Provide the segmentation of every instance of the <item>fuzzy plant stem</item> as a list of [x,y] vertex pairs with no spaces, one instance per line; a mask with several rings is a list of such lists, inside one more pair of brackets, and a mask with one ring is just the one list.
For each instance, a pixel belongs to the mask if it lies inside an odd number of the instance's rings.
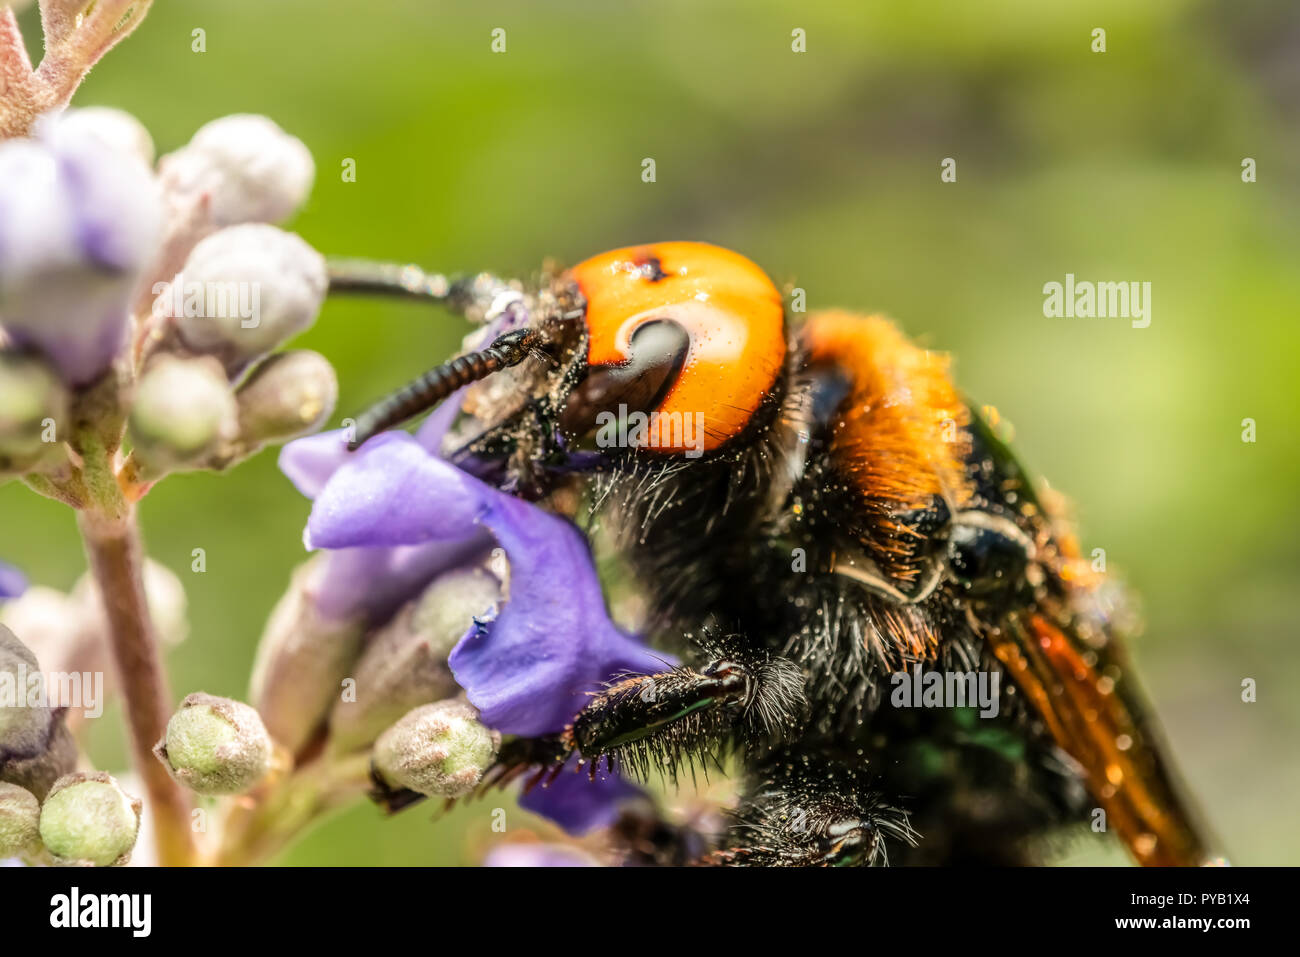
[[125,502],[111,513],[92,508],[79,512],[79,524],[92,572],[99,587],[109,626],[109,638],[123,694],[135,766],[145,785],[152,812],[159,863],[167,867],[193,864],[194,852],[190,799],[153,754],[153,746],[164,737],[171,710],[171,698],[143,588],[143,550],[133,507]]

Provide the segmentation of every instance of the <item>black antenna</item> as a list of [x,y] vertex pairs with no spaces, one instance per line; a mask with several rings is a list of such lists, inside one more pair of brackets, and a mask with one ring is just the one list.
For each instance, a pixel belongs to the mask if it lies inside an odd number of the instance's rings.
[[336,259],[332,258],[327,261],[328,291],[331,295],[374,295],[418,300],[439,305],[474,323],[486,323],[523,297],[512,284],[486,272],[450,278],[443,274],[428,272],[413,264],[400,264],[348,258]]
[[441,274],[429,273],[412,264],[397,264],[355,259],[329,259],[327,266],[330,293],[380,294],[427,300],[443,303],[452,297],[456,284]]
[[537,355],[541,336],[533,329],[518,329],[501,335],[484,349],[459,356],[427,372],[411,383],[371,407],[358,418],[355,437],[348,443],[348,450],[354,450],[371,437],[397,425],[433,407],[461,387],[503,369],[517,365],[530,355]]

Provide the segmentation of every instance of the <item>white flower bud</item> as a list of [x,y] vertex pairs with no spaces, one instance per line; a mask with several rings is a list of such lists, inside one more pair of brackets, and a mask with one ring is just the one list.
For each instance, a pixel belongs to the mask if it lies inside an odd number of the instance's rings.
[[62,114],[61,121],[64,128],[90,134],[114,150],[136,157],[151,168],[155,159],[154,145],[148,131],[140,121],[125,111],[107,107],[70,108]]
[[184,148],[163,158],[160,164],[160,175],[165,189],[174,195],[189,196],[208,194],[212,220],[219,227],[249,222],[280,222],[290,216],[308,197],[314,177],[314,164],[310,153],[301,141],[285,132],[269,118],[260,115],[238,114],[216,119],[203,126]]
[[39,823],[40,805],[35,796],[25,789],[13,784],[0,782],[0,859],[13,857],[34,851],[40,847]]
[[234,794],[247,791],[269,771],[272,749],[271,740],[257,712],[247,704],[202,693],[194,693],[186,697],[168,723],[165,737],[155,748],[155,754],[176,781],[197,793],[207,795]]
[[128,337],[131,298],[144,267],[156,254],[162,217],[157,186],[152,174],[136,157],[115,150],[91,133],[51,120],[40,124],[41,138],[0,141],[0,321],[10,343],[40,351],[70,386],[86,387],[103,375],[121,352]]
[[199,242],[191,252],[181,273],[174,279],[173,290],[178,283],[182,293],[164,292],[162,296],[184,300],[184,314],[173,317],[182,342],[194,351],[216,355],[233,372],[309,327],[315,321],[329,284],[324,258],[299,237],[260,223],[225,228]]
[[449,700],[419,707],[410,712],[380,736],[375,745],[372,759],[375,769],[390,787],[409,789],[428,796],[458,797],[471,792],[495,758],[500,745],[500,734],[478,722],[478,711],[462,700]]
[[186,359],[163,354],[151,363],[140,378],[130,416],[130,432],[135,458],[150,471],[156,474],[198,463],[219,444],[233,438],[237,430],[238,410],[230,385],[220,364],[209,358]]
[[42,806],[39,826],[40,836],[47,849],[60,863],[73,865],[110,866],[126,864],[137,839],[142,807],[141,801],[124,793],[112,776],[101,772],[69,774],[55,782]]

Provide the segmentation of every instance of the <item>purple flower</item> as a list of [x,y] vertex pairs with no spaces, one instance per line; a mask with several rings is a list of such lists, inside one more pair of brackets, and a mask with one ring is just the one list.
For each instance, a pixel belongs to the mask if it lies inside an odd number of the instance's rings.
[[[485,554],[493,547],[490,534],[483,530],[474,540],[453,543],[434,541],[412,546],[347,548],[332,551],[315,589],[317,609],[328,618],[342,620],[359,617],[376,624],[385,621],[406,601],[413,597],[439,573],[470,562],[480,551]],[[346,448],[346,435],[341,429],[299,439],[283,446],[278,466],[301,493],[314,500],[337,470],[354,457]],[[416,437],[420,445],[435,454],[460,405],[454,395],[428,418]]]
[[0,323],[15,344],[42,352],[71,386],[87,385],[105,371],[123,346],[129,319],[129,303],[140,273],[157,250],[161,213],[156,183],[139,157],[112,148],[90,131],[54,120],[41,123],[37,139],[0,142]]
[[4,599],[17,597],[23,593],[27,586],[27,581],[24,575],[17,569],[3,562],[0,562],[0,599]]
[[[309,548],[328,548],[328,565],[314,592],[318,608],[335,617],[363,614],[378,624],[438,573],[482,558],[496,545],[505,551],[509,567],[505,599],[494,618],[475,621],[449,656],[453,674],[487,725],[505,733],[536,737],[561,731],[600,685],[624,672],[659,671],[668,661],[616,627],[609,618],[587,543],[573,523],[490,486],[438,456],[444,435],[459,409],[458,396],[452,396],[426,422],[415,438],[401,431],[376,436],[355,453],[347,453],[343,432],[327,433],[291,442],[281,453],[280,467],[300,491],[315,501],[303,538]],[[547,786],[538,786],[521,798],[521,805],[579,834],[611,824],[619,803],[642,792],[606,769],[591,780],[588,770],[569,767]]]
[[[391,432],[375,437],[330,477],[315,499],[306,534],[308,547],[382,549],[440,546],[449,566],[483,548],[485,531],[504,549],[509,563],[508,597],[494,620],[475,623],[448,659],[454,675],[486,724],[506,733],[533,736],[559,732],[585,702],[587,694],[618,673],[657,670],[664,660],[610,622],[585,539],[571,523],[483,483],[432,454],[407,433]],[[372,550],[365,558],[381,558]]]
[[552,781],[540,783],[520,796],[519,804],[527,810],[553,820],[571,834],[580,835],[612,825],[618,816],[620,806],[623,802],[645,796],[643,791],[617,774],[608,771],[603,761],[593,781],[588,766],[579,766],[575,756]]

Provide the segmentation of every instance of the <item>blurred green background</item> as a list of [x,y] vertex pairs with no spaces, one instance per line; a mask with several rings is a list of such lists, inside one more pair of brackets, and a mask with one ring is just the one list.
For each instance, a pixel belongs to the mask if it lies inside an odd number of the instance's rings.
[[[1141,596],[1148,628],[1134,651],[1189,783],[1236,863],[1300,863],[1297,574],[1300,299],[1300,8],[1286,2],[916,3],[474,2],[159,0],[137,33],[97,67],[73,103],[131,110],[151,129],[160,153],[179,147],[206,120],[232,112],[264,112],[307,143],[318,165],[316,189],[292,227],[323,252],[417,261],[435,268],[533,275],[545,256],[571,262],[613,246],[664,239],[701,239],[732,246],[807,292],[809,306],[885,311],[921,342],[954,353],[961,386],[1013,422],[1022,459],[1075,500],[1085,551],[1099,546]],[[191,475],[167,480],[142,503],[150,552],[184,578],[192,605],[192,636],[170,655],[174,689],[241,696],[263,621],[297,561],[307,505],[264,454],[227,476]],[[328,303],[317,326],[296,343],[328,354],[341,377],[340,418],[449,353],[466,330],[434,310],[399,304]],[[432,825],[422,809],[385,822],[367,805],[339,814],[282,858],[283,863],[420,864],[472,860],[490,840],[488,810],[476,804]],[[3,554],[38,582],[67,588],[84,567],[71,513],[12,484],[0,488]],[[1153,322],[1043,318],[1043,285],[1070,272],[1080,279],[1151,281]],[[100,767],[124,765],[117,721],[98,722],[91,748]],[[1124,862],[1118,849],[1084,837],[1064,860]],[[207,549],[207,574],[189,572],[192,548]],[[39,20],[30,9],[21,17],[35,54]],[[1244,677],[1259,681],[1258,703],[1241,703]],[[1241,182],[1242,158],[1258,161],[1258,183]],[[957,183],[939,181],[944,157],[957,159]],[[507,53],[491,53],[490,32],[506,29]],[[1257,420],[1258,442],[1242,443],[1242,419]],[[1091,53],[1093,28],[1107,30],[1107,52]],[[644,157],[656,159],[657,183],[641,182]],[[806,30],[807,53],[792,53],[792,29]],[[191,52],[194,29],[206,30],[206,53]],[[347,158],[356,160],[356,183],[340,177]]]

